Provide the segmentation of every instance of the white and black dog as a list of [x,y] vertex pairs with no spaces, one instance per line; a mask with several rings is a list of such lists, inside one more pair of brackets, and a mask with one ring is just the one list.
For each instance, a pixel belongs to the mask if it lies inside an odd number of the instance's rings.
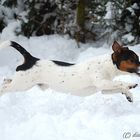
[[0,93],[1,95],[6,92],[24,91],[34,86],[34,85],[38,85],[44,88],[51,88],[62,92],[69,93],[80,96],[85,96],[93,94],[96,91],[102,91],[102,93],[116,93],[120,92],[126,95],[127,100],[131,102],[133,101],[132,93],[128,90],[137,86],[137,84],[131,84],[119,81],[113,81],[113,78],[118,75],[129,74],[139,74],[138,71],[140,65],[139,58],[134,52],[126,47],[121,46],[115,41],[112,46],[113,51],[112,55],[110,54],[102,55],[82,63],[76,64],[72,64],[64,62],[48,60],[40,60],[39,58],[35,58],[20,45],[18,43],[11,41],[4,41],[0,46],[0,48],[7,47],[11,46],[17,50],[23,55],[24,59],[24,63],[16,68],[16,73],[14,74],[12,79],[4,81],[0,88]]

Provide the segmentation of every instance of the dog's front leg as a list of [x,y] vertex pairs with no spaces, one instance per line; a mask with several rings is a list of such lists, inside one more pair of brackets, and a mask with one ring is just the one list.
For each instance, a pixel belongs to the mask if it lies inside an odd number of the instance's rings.
[[138,85],[136,84],[131,84],[118,81],[114,81],[112,82],[108,80],[103,80],[99,82],[101,83],[97,85],[97,89],[98,87],[102,92],[102,93],[106,94],[111,93],[116,93],[120,92],[124,94],[125,94],[126,97],[129,102],[133,102],[133,98],[132,94],[129,90],[132,88],[134,88]]
[[106,89],[102,90],[103,95],[104,94],[107,94],[120,93],[124,94],[129,102],[133,102],[133,98],[132,94],[129,90],[128,88],[128,90],[123,88],[124,89],[119,88],[121,89],[117,88],[119,89]]

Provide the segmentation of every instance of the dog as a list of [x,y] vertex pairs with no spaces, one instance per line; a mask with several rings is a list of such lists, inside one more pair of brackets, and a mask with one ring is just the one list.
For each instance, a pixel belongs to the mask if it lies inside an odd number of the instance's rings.
[[24,59],[24,63],[16,67],[16,73],[14,74],[12,79],[8,79],[4,81],[0,88],[0,93],[1,95],[7,92],[11,92],[22,91],[29,89],[35,85],[39,85],[43,89],[51,88],[58,91],[66,93],[70,93],[74,95],[81,96],[85,96],[92,95],[95,91],[100,91],[103,93],[117,93],[119,92],[124,94],[129,102],[133,102],[133,98],[132,94],[129,90],[136,87],[138,84],[132,84],[119,81],[113,81],[113,78],[118,75],[124,75],[128,74],[132,75],[136,74],[139,75],[139,71],[140,63],[138,55],[127,47],[122,47],[116,40],[112,46],[113,54],[108,54],[102,55],[92,59],[85,61],[86,62],[76,64],[58,61],[50,60],[41,60],[33,56],[28,52],[19,44],[13,41],[4,41],[0,46],[0,48],[12,47],[18,51],[23,55]]

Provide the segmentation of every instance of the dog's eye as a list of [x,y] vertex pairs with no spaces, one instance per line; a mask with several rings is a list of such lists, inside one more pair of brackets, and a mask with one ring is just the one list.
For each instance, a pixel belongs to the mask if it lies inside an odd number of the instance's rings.
[[131,59],[130,62],[133,63],[137,63],[137,60],[133,59]]
[[136,62],[132,59],[129,61],[132,63]]
[[134,63],[136,62],[132,59],[131,59],[127,61],[129,62],[127,63],[131,63],[129,64]]

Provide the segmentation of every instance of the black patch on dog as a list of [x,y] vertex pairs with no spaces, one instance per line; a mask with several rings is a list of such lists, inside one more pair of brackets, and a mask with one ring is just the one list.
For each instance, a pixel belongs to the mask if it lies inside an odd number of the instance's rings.
[[64,62],[60,61],[56,61],[52,60],[52,63],[53,61],[56,65],[63,66],[70,66],[75,65],[75,64]]
[[11,41],[11,45],[10,46],[14,48],[22,54],[24,58],[31,56],[31,54],[25,50],[22,46],[17,43],[13,41]]
[[22,65],[19,65],[16,69],[16,71],[25,71],[33,67],[39,59],[34,57],[30,57],[32,58],[29,58],[28,61],[26,57],[27,62],[26,60]]
[[121,58],[121,60],[132,60],[133,62],[134,63],[139,64],[139,58],[138,57],[133,51],[129,50],[128,51],[124,51],[126,52],[124,53],[120,56]]
[[18,66],[16,69],[16,71],[23,71],[27,70],[31,68],[35,65],[38,60],[41,60],[37,58],[32,56],[30,53],[25,50],[22,46],[17,43],[13,41],[11,41],[11,46],[21,53],[23,55],[24,59],[24,63],[23,64]]

